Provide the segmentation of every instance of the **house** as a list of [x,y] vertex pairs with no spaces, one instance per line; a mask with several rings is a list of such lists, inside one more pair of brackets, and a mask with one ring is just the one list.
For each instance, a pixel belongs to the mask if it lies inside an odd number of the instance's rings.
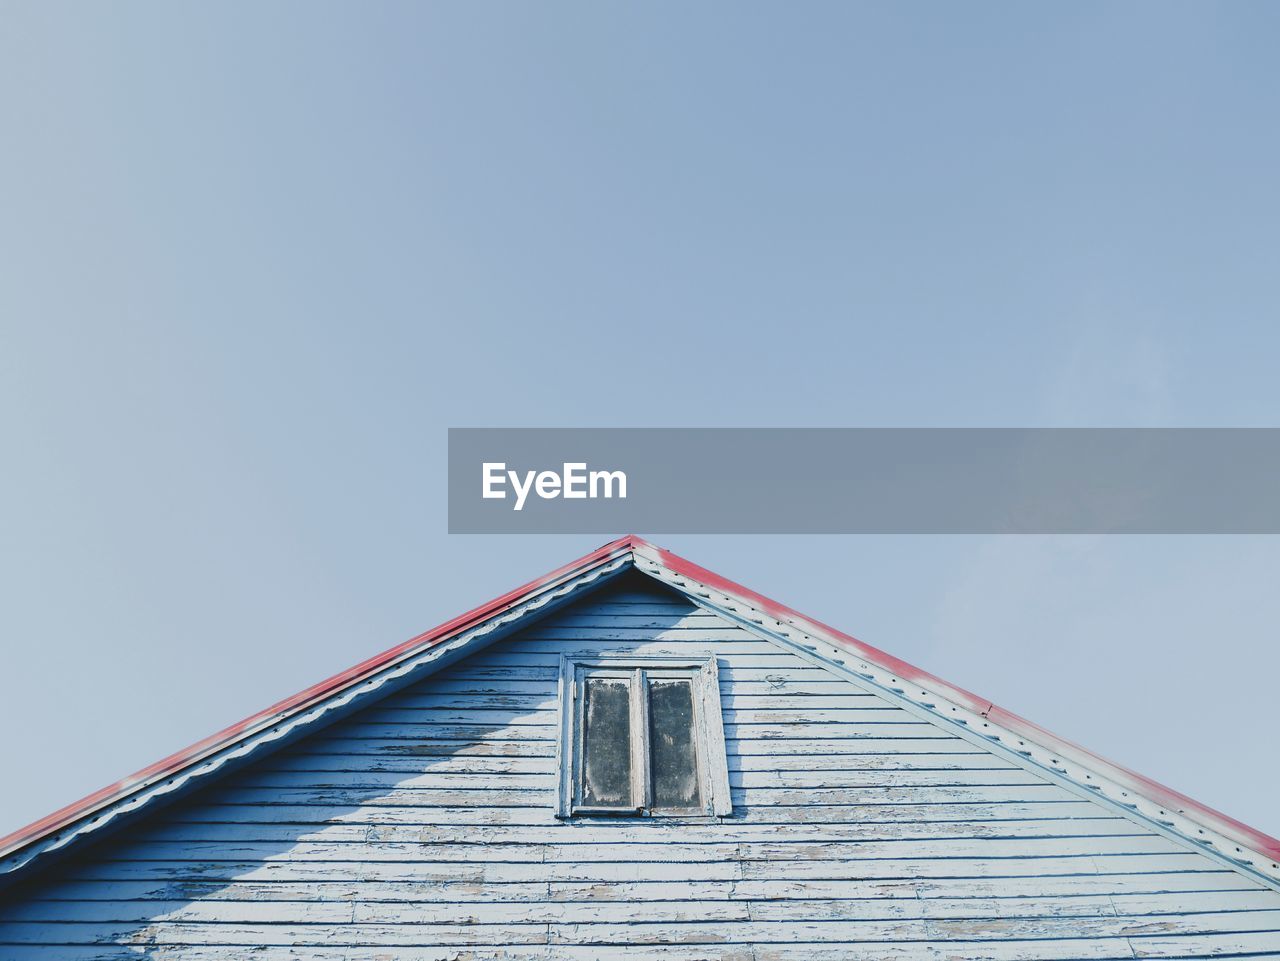
[[639,539],[628,536],[316,686],[0,841],[0,959],[7,961],[374,959],[769,961],[776,959],[1090,959],[1280,957],[1280,842],[1064,741],[984,700]]

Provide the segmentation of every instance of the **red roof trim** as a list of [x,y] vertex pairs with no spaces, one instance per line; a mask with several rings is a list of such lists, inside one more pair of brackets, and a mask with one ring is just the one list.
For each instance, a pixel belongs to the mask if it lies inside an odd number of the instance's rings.
[[314,685],[149,766],[0,839],[0,858],[5,858],[24,847],[57,832],[151,784],[161,781],[234,743],[250,733],[289,715],[300,713],[399,660],[438,645],[514,607],[519,606],[545,590],[572,579],[631,551],[634,539],[629,536],[618,539],[486,603]]
[[869,662],[890,671],[903,680],[923,686],[988,719],[1001,727],[1086,766],[1147,800],[1181,814],[1274,861],[1280,860],[1280,841],[1166,786],[1117,764],[1048,731],[984,698],[956,686],[834,628],[809,618],[790,608],[674,554],[638,538],[633,538],[636,548],[656,559],[669,570],[744,601],[778,621],[794,624],[808,633],[852,650]]
[[634,551],[657,561],[670,571],[737,598],[780,622],[790,623],[812,635],[845,648],[907,682],[923,686],[1010,731],[1096,771],[1139,796],[1181,814],[1270,859],[1280,861],[1280,841],[1161,784],[1088,751],[983,698],[947,682],[870,645],[631,534],[611,542],[520,587],[375,656],[270,707],[0,839],[0,858],[7,858],[20,849],[48,837],[150,785],[163,780],[282,718],[304,711],[398,661],[445,642],[555,586]]

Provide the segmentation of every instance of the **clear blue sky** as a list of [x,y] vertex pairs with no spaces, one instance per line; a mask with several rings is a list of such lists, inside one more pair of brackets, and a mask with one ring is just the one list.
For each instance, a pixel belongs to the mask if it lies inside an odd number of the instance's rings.
[[[447,426],[1180,426],[1275,426],[1280,403],[1279,6],[1259,3],[1059,4],[67,4],[6,2],[0,15],[0,717],[0,834],[588,549],[599,539],[448,537],[443,499]],[[1272,833],[1280,833],[1275,745],[1280,538],[661,537],[657,538],[695,560],[849,631]]]

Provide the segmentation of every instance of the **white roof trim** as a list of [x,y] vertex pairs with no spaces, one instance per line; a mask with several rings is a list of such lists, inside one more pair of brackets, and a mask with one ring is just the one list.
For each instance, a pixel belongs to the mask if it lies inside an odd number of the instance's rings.
[[298,713],[284,718],[266,730],[247,733],[245,737],[157,783],[142,783],[135,791],[62,830],[22,847],[0,862],[0,883],[5,883],[20,870],[162,800],[174,798],[196,784],[232,770],[311,728],[336,720],[369,701],[384,696],[492,643],[526,618],[632,565],[632,556],[628,553],[523,602],[455,637],[390,664],[358,684],[339,691]]
[[1184,815],[1171,811],[1119,784],[1095,768],[1076,762],[1020,733],[1006,729],[985,716],[929,690],[910,685],[855,653],[762,611],[745,598],[705,584],[684,573],[672,571],[656,557],[636,549],[636,569],[687,596],[694,603],[709,610],[907,710],[1088,799],[1094,800],[1138,823],[1274,889],[1280,891],[1280,864]]

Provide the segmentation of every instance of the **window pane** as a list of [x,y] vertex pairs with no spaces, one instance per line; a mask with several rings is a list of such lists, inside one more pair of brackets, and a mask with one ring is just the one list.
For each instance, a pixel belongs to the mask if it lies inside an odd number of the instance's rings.
[[582,803],[587,806],[612,807],[633,807],[631,780],[631,741],[629,681],[625,679],[587,677],[584,682],[583,776],[581,791]]
[[693,733],[692,684],[687,680],[653,679],[649,686],[649,704],[651,771],[654,809],[700,808],[702,804]]

